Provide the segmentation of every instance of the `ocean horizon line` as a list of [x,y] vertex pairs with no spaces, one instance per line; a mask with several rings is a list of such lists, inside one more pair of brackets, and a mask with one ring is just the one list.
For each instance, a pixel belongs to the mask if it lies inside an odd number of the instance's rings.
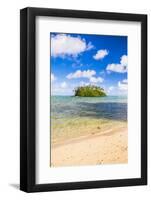
[[[106,95],[108,96],[98,97],[100,96],[96,97],[91,97],[94,98],[101,98],[114,97],[128,97],[128,95]],[[60,97],[58,96],[65,97],[80,97],[81,99],[82,96],[66,95],[50,95],[53,97],[58,97],[56,96]],[[85,98],[85,97],[84,96],[84,98]]]

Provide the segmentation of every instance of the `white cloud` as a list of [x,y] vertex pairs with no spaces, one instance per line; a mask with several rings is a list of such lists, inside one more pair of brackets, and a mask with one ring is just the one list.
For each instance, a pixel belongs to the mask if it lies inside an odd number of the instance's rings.
[[85,78],[89,79],[89,82],[85,82],[81,81],[80,84],[81,85],[85,85],[96,84],[101,83],[105,80],[101,77],[97,77],[93,76],[96,74],[96,71],[92,70],[88,70],[80,71],[82,70],[77,70],[76,72],[68,74],[66,77],[66,78],[70,79],[81,78]]
[[114,86],[110,86],[108,89],[109,92],[114,90],[116,88]]
[[51,81],[52,83],[55,79],[56,81],[56,78],[52,72],[51,75]]
[[118,87],[120,90],[127,91],[128,88],[127,79],[122,80],[124,81],[119,81],[118,83]]
[[97,55],[95,55],[92,57],[96,60],[101,60],[102,59],[110,53],[105,49],[100,49],[102,50],[98,50],[96,54]]
[[87,46],[86,50],[90,50],[94,48],[94,47],[90,41],[87,45]]
[[107,88],[107,93],[110,95],[115,95],[115,89],[117,93],[117,88],[115,86],[111,86]]
[[103,78],[99,77],[92,77],[94,76],[90,77],[89,81],[92,83],[101,83],[105,80]]
[[79,85],[80,86],[87,86],[91,84],[88,82],[81,81]]
[[120,62],[122,66],[127,66],[128,64],[128,59],[127,55],[123,55],[121,58]]
[[127,84],[128,82],[127,78],[126,80],[125,78],[122,82]]
[[65,77],[69,79],[78,78],[89,78],[96,74],[97,73],[93,70],[88,70],[80,71],[82,70],[77,70],[76,72],[68,74],[68,75]]
[[110,71],[121,73],[123,73],[127,72],[127,70],[123,68],[124,67],[120,64],[110,64],[107,66],[107,70]]
[[73,93],[75,86],[74,84],[69,84],[64,81],[62,83],[54,82],[54,83],[51,88],[51,95],[72,95],[75,93]]
[[123,73],[127,72],[128,61],[128,57],[125,55],[123,55],[120,59],[120,63],[116,63],[108,64],[106,70],[109,71],[118,72],[119,73]]
[[51,41],[51,55],[55,57],[59,57],[72,56],[76,57],[79,54],[85,51],[89,50],[93,48],[93,46],[90,41],[88,44],[87,44],[85,40],[78,36],[79,37],[74,37],[70,35],[64,34],[58,34],[54,36],[52,36]]
[[61,86],[62,90],[63,89],[67,88],[67,84],[64,80],[64,82],[62,82],[60,86]]

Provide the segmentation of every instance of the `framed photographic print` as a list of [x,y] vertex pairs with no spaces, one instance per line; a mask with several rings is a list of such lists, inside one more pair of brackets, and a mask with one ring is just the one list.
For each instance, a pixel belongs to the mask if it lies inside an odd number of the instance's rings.
[[21,10],[20,17],[20,108],[20,189],[27,192],[33,192],[78,189],[113,187],[140,185],[147,185],[147,16],[142,14],[132,14],[100,12],[38,8],[26,8]]

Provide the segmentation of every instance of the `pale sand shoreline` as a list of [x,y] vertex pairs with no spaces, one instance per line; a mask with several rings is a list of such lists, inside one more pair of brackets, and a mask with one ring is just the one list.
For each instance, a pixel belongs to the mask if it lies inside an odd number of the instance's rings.
[[80,136],[76,138],[61,141],[52,143],[51,146],[51,167],[72,166],[89,165],[106,164],[127,163],[128,161],[128,143],[127,126],[122,126],[124,127],[115,127],[103,132],[102,131],[86,136]]

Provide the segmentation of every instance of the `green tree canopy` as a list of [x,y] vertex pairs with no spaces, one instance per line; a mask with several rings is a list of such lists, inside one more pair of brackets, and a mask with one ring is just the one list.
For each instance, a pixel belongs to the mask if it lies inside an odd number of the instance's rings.
[[87,86],[80,86],[76,88],[75,88],[74,92],[76,94],[74,94],[75,96],[88,97],[102,97],[106,96],[106,94],[103,88],[97,86],[91,85]]

